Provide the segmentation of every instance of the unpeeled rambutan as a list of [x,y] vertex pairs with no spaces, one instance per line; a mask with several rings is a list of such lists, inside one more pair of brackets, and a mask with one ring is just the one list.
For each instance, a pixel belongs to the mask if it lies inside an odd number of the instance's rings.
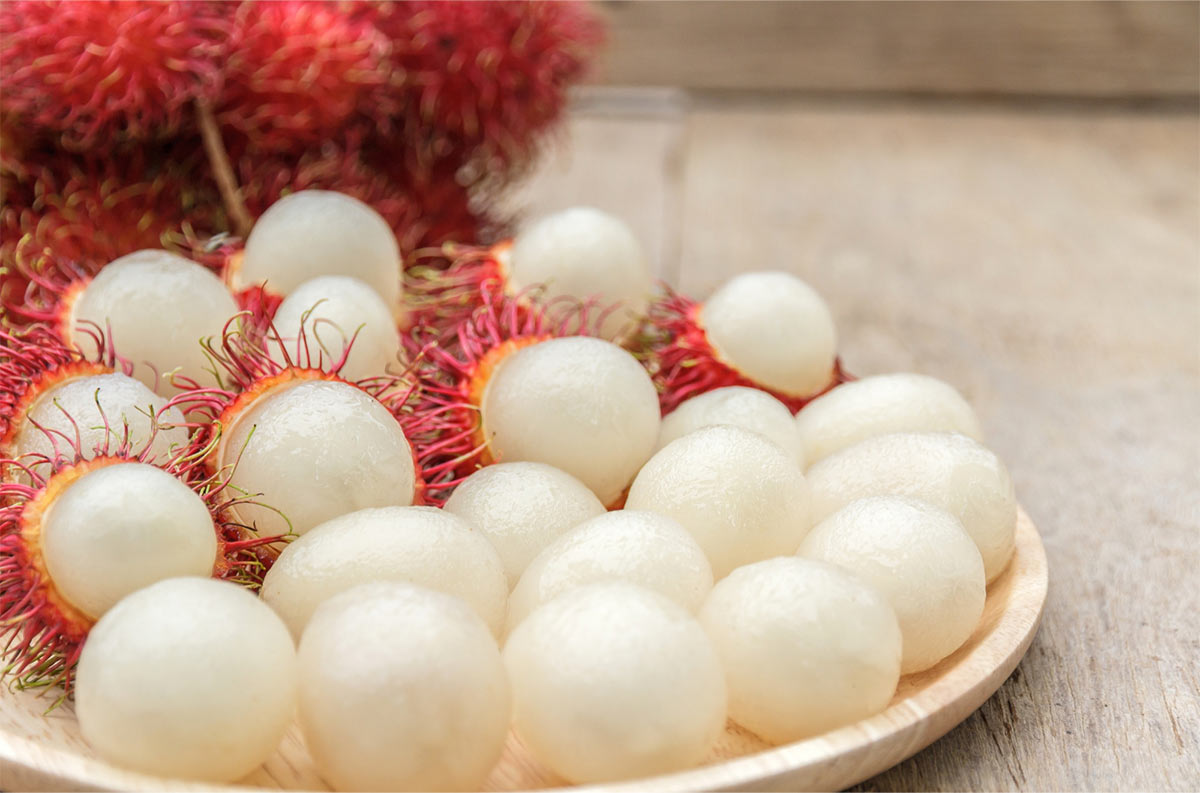
[[62,686],[69,695],[75,666],[89,630],[98,618],[121,597],[156,580],[182,575],[210,575],[257,588],[275,554],[265,546],[276,538],[257,538],[229,516],[238,501],[218,478],[199,474],[199,453],[186,449],[168,461],[147,462],[148,445],[139,453],[124,437],[103,455],[92,459],[58,459],[47,472],[10,459],[0,459],[0,548],[0,640],[5,671],[21,687]]
[[566,89],[583,75],[589,59],[603,38],[599,18],[582,2],[524,2],[445,3],[424,1],[381,3],[374,13],[374,23],[391,41],[397,88],[403,98],[402,128],[406,139],[416,145],[425,164],[449,158],[462,164],[478,158],[488,163],[488,170],[522,166],[530,162],[541,134],[559,117],[566,103]]
[[276,2],[240,2],[234,7],[225,72],[225,89],[215,115],[220,125],[244,135],[258,153],[273,151],[297,151],[337,135],[349,125],[364,125],[373,129],[397,112],[398,97],[386,90],[391,70],[389,41],[363,14],[348,13],[347,4],[312,0],[280,0]]
[[191,104],[198,98],[214,99],[222,92],[224,43],[230,32],[230,23],[221,2],[156,2],[149,0],[90,0],[86,2],[51,2],[47,0],[14,0],[0,4],[0,47],[6,60],[0,78],[4,115],[26,129],[53,137],[69,150],[104,149],[123,142],[156,140],[178,132],[191,122]]

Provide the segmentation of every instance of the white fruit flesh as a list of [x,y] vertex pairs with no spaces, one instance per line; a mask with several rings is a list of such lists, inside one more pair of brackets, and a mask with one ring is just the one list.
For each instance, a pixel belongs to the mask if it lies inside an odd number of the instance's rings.
[[286,547],[263,580],[262,598],[276,610],[297,639],[322,601],[360,584],[376,581],[405,581],[460,597],[475,609],[497,636],[503,628],[508,589],[499,557],[484,537],[456,516],[432,507],[392,507],[357,511],[324,523]]
[[576,477],[608,505],[617,499],[652,452],[659,432],[660,415],[656,390],[647,373],[631,354],[610,342],[588,337],[556,338],[519,349],[501,361],[485,388],[481,409],[483,431],[496,462],[535,461],[550,464]]
[[726,694],[720,663],[708,639],[692,614],[660,594],[623,582],[611,582],[574,589],[533,612],[510,636],[503,653],[513,690],[514,726],[526,745],[549,767],[572,782],[595,782],[652,775],[688,767],[700,761],[724,727]]
[[[156,394],[139,381],[120,373],[111,373],[76,378],[50,388],[31,406],[15,437],[14,456],[37,455],[53,458],[56,454],[74,460],[76,440],[83,459],[92,459],[99,451],[115,452],[125,439],[127,426],[130,452],[141,453],[149,442],[151,459],[164,463],[187,444],[188,436],[183,414],[175,407],[163,410],[168,400]],[[152,416],[157,416],[158,431],[151,434],[156,422]]]
[[697,611],[712,587],[711,567],[703,551],[689,533],[675,520],[655,513],[635,510],[621,510],[600,515],[579,525],[553,543],[533,560],[510,597],[508,613],[509,632],[536,608],[567,592],[589,584],[614,579],[627,581],[660,593],[691,612]]
[[243,260],[234,280],[237,289],[263,283],[274,293],[287,295],[306,281],[323,275],[339,275],[357,278],[375,290],[394,313],[399,310],[401,298],[401,258],[395,235],[382,217],[368,205],[350,196],[332,191],[303,190],[282,198],[265,211],[255,224],[246,242]]
[[518,462],[493,464],[480,469],[458,485],[443,508],[464,519],[466,523],[484,535],[497,551],[504,565],[509,587],[513,587],[533,558],[567,531],[589,519],[604,514],[605,508],[593,493],[575,478],[556,468],[542,463]]
[[721,424],[736,426],[759,433],[775,442],[794,456],[798,465],[804,467],[804,460],[794,419],[790,411],[783,403],[764,391],[740,386],[730,386],[713,390],[686,400],[663,419],[657,448],[660,449],[680,437],[703,427]]
[[789,396],[802,397],[817,393],[830,383],[836,352],[836,332],[830,311],[818,294],[800,279],[783,272],[757,272],[737,276],[718,289],[702,306],[700,320],[708,339],[721,360],[755,382]]
[[61,491],[42,520],[42,547],[44,558],[55,589],[69,602],[92,619],[100,617],[124,596],[157,581],[172,577],[212,575],[217,553],[217,536],[208,508],[195,492],[166,472],[148,464],[124,463],[105,466],[84,474]]
[[545,284],[547,297],[568,296],[582,300],[595,297],[601,310],[620,304],[602,323],[600,335],[608,339],[615,339],[627,332],[644,313],[652,290],[652,280],[645,252],[631,230],[622,220],[596,209],[585,207],[575,207],[544,217],[517,235],[507,259],[509,293],[516,293],[534,285]]
[[374,397],[351,385],[339,381],[313,380],[283,384],[259,397],[228,427],[219,447],[220,464],[232,468],[230,483],[243,492],[256,495],[262,505],[238,505],[235,512],[244,523],[253,524],[261,537],[287,534],[289,526],[298,535],[331,518],[362,508],[412,504],[416,471],[411,448],[395,418]]
[[771,743],[785,743],[816,735],[873,715],[885,709],[895,692],[900,675],[901,633],[893,610],[881,593],[831,565],[787,556],[741,567],[715,586],[699,615],[721,658],[729,688],[729,717]]
[[386,303],[371,287],[358,279],[340,276],[323,276],[303,283],[283,300],[273,317],[273,326],[278,335],[267,340],[271,356],[279,364],[291,363],[329,371],[343,356],[348,346],[350,350],[339,374],[344,380],[355,381],[383,375],[388,368],[396,369],[400,348],[395,319]]
[[667,445],[642,468],[630,489],[626,505],[628,509],[653,511],[672,517],[685,527],[707,553],[715,579],[720,579],[736,567],[776,555],[793,553],[810,527],[808,485],[791,455],[759,434],[737,427],[718,425],[697,430]]
[[300,722],[319,773],[338,790],[478,790],[499,757],[508,731],[510,712],[509,686],[495,641],[478,616],[459,599],[409,584],[391,582],[362,585],[335,597],[318,609],[300,645]]
[[249,592],[231,583],[199,578],[177,578],[156,583],[123,599],[94,626],[83,649],[76,678],[75,710],[83,736],[102,758],[119,766],[164,777],[231,783],[255,769],[277,748],[295,708],[297,681],[295,650],[287,630],[270,609]]
[[869,438],[827,457],[811,467],[806,475],[812,492],[814,521],[820,521],[858,498],[886,495],[904,495],[924,500],[955,515],[980,550],[989,584],[1004,570],[1015,548],[1016,500],[1009,472],[993,452],[964,435],[937,433],[898,433]]
[[911,373],[896,373],[867,377],[840,385],[805,406],[796,416],[797,429],[809,464],[869,437],[899,432],[957,432],[982,442],[980,424],[972,408],[953,387],[935,378]]
[[957,519],[946,511],[919,500],[900,497],[875,497],[857,500],[817,524],[801,544],[798,555],[836,565],[881,591],[895,610],[903,638],[902,674],[908,674],[930,668],[964,644],[979,623],[986,597],[985,578],[980,553]]
[[174,371],[203,385],[215,385],[201,339],[220,338],[227,322],[239,311],[233,297],[217,276],[199,264],[162,250],[143,250],[118,258],[103,268],[86,286],[74,304],[71,319],[71,343],[91,359],[98,357],[92,323],[96,324],[119,355],[133,363],[135,377],[160,394],[176,394],[168,374]]

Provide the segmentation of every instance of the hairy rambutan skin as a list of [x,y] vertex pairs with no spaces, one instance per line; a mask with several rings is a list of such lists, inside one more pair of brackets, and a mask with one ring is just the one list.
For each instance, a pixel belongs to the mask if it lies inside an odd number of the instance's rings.
[[258,152],[297,151],[336,135],[348,125],[373,129],[397,112],[399,97],[387,89],[391,72],[390,41],[362,14],[346,13],[346,4],[313,0],[279,0],[275,2],[240,2],[232,6],[231,32],[225,69],[225,90],[217,111],[217,122],[244,135]]
[[145,0],[89,0],[85,2],[51,2],[47,0],[13,0],[0,4],[0,48],[5,52],[5,67],[0,73],[0,92],[4,98],[4,114],[26,128],[56,135],[65,148],[77,150],[108,147],[118,143],[159,139],[184,129],[190,121],[190,105],[198,98],[216,98],[222,90],[224,46],[232,27],[222,4],[204,1],[156,2]]
[[581,78],[604,36],[600,18],[583,2],[510,2],[454,3],[422,1],[381,3],[374,12],[374,23],[391,42],[396,88],[404,99],[401,125],[407,140],[415,142],[424,164],[457,155],[461,162],[482,159],[488,169],[521,168],[531,160],[542,134],[559,118],[565,106],[568,87]]
[[[85,461],[81,456],[56,460],[48,472],[8,458],[0,458],[0,659],[4,664],[4,672],[21,688],[62,687],[64,699],[71,694],[74,670],[93,619],[71,605],[54,585],[41,550],[42,519],[57,497],[79,477],[105,466],[126,463],[150,463],[181,481],[201,498],[213,519],[218,551],[212,575],[256,590],[277,554],[269,545],[281,537],[260,538],[232,518],[233,508],[249,500],[229,492],[223,479],[205,472],[201,462],[207,450],[199,446],[186,448],[169,461],[147,459],[150,443],[141,451],[132,448],[127,437],[112,444],[105,454]],[[24,475],[18,478],[7,470],[16,468]]]
[[791,396],[769,388],[752,380],[721,359],[709,340],[699,316],[703,304],[667,289],[665,296],[651,304],[635,353],[647,368],[659,392],[660,406],[665,416],[685,400],[718,388],[729,386],[745,386],[765,391],[783,402],[794,414],[806,404],[837,385],[853,378],[842,369],[840,359],[836,359],[827,386],[817,393],[803,397]]
[[404,289],[406,308],[412,324],[453,333],[456,328],[490,300],[495,300],[505,294],[508,275],[501,254],[511,246],[511,242],[505,241],[492,246],[475,246],[450,242],[436,248],[426,248],[415,251],[410,258],[404,272]]
[[561,299],[542,306],[522,295],[509,297],[485,291],[480,307],[448,332],[429,325],[419,326],[404,339],[417,381],[412,409],[401,415],[401,422],[410,440],[426,482],[426,502],[441,506],[460,482],[480,467],[493,463],[483,431],[480,411],[484,392],[493,371],[508,355],[526,346],[557,337],[594,334],[595,318],[588,315],[591,305]]

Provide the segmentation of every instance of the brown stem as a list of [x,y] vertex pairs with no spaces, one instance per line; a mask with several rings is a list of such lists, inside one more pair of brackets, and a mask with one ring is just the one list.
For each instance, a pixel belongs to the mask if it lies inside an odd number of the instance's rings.
[[243,238],[247,236],[253,224],[253,220],[244,203],[227,153],[210,105],[204,100],[198,100],[196,106],[197,118],[206,152],[225,206],[237,234]]

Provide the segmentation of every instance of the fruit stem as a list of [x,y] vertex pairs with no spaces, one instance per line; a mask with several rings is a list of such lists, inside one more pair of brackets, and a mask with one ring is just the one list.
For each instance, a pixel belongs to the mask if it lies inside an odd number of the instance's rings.
[[242,199],[233,170],[210,104],[201,98],[196,104],[197,118],[205,150],[213,170],[213,174],[236,233],[245,239],[253,225],[253,221]]

